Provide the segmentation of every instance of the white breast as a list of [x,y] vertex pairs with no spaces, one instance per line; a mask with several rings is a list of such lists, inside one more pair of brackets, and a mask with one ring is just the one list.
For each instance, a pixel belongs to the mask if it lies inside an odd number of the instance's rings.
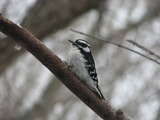
[[98,92],[99,93],[96,87],[97,86],[97,82],[94,82],[88,73],[88,72],[85,67],[85,59],[84,59],[82,54],[80,53],[79,49],[78,49],[75,47],[73,47],[70,52],[69,55],[69,63],[68,63],[71,67],[72,72],[78,77],[85,83],[94,91]]
[[70,65],[72,70],[76,75],[76,76],[80,77],[80,80],[84,74],[84,72],[87,72],[84,65],[85,65],[85,61],[83,57],[80,53],[78,49],[76,50],[71,50],[69,56],[69,65]]

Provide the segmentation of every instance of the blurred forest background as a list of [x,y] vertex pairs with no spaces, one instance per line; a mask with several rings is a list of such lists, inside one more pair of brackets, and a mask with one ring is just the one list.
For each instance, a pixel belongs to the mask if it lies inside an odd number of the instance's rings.
[[[87,40],[91,45],[92,51],[96,65],[98,74],[100,87],[105,97],[115,108],[123,110],[125,114],[129,115],[136,120],[160,120],[160,66],[153,62],[136,54],[123,49],[101,41],[91,39],[71,31],[70,28],[107,40],[121,44],[147,55],[150,56],[150,54],[146,53],[140,49],[126,41],[126,39],[130,39],[142,45],[160,55],[160,0],[0,0],[0,13],[21,26],[26,28],[42,41],[49,48],[63,60],[66,60],[70,48],[70,44],[67,39],[75,40],[81,38]],[[73,94],[48,70],[26,50],[12,40],[1,33],[0,34],[0,120],[101,120],[101,118],[92,111]]]

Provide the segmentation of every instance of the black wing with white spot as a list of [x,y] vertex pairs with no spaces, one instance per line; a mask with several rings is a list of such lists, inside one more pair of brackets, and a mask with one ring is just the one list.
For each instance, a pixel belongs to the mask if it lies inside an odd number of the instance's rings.
[[95,82],[96,88],[96,93],[101,97],[99,98],[105,99],[98,85],[98,79],[95,66],[94,60],[91,53],[88,53],[86,61],[86,68],[93,81]]
[[95,63],[91,53],[85,53],[89,55],[86,55],[87,58],[86,59],[86,68],[89,74],[94,81],[95,82],[99,83],[98,82],[97,73],[96,72]]

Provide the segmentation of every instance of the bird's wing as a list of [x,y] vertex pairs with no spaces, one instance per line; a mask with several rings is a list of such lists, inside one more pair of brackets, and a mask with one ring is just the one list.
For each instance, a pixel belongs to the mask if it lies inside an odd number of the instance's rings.
[[86,68],[87,69],[89,74],[94,81],[98,83],[98,80],[96,71],[95,64],[92,54],[88,54],[87,57],[89,57],[85,60],[87,60],[86,63],[87,63]]

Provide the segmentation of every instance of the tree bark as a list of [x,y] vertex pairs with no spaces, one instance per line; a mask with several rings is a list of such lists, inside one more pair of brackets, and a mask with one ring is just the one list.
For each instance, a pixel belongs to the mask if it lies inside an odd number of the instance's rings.
[[28,31],[25,29],[18,26],[11,21],[7,19],[2,16],[0,16],[0,31],[7,35],[20,44],[33,55],[46,67],[67,87],[89,107],[103,119],[106,120],[130,120],[130,118],[124,115],[122,111],[121,110],[117,110],[111,107],[111,106],[108,102],[108,101],[101,99],[90,89],[76,77],[73,74],[64,62],[62,62],[60,58],[59,58],[40,41],[35,37]]

